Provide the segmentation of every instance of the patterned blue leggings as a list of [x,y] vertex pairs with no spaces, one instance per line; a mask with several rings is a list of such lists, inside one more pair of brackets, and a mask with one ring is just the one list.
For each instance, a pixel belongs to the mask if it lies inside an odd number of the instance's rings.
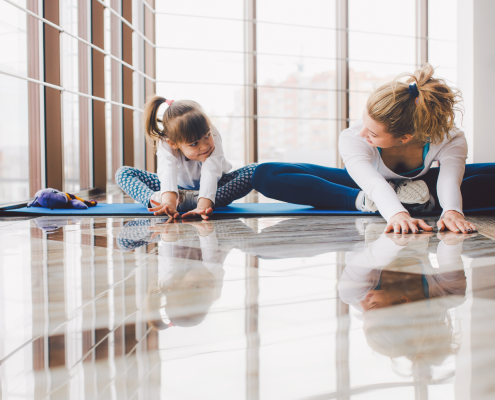
[[[116,182],[122,190],[135,200],[141,203],[146,207],[149,207],[149,203],[153,193],[160,190],[160,182],[157,174],[130,167],[125,166],[118,169],[115,178]],[[223,175],[218,182],[218,188],[216,194],[214,208],[228,205],[234,201],[243,197],[252,191],[251,178],[258,164],[250,164],[239,169]]]

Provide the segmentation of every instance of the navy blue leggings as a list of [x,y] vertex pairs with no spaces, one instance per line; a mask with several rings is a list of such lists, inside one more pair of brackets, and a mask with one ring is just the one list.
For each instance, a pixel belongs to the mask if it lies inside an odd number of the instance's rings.
[[[360,189],[345,169],[332,168],[309,164],[271,163],[264,163],[257,167],[252,178],[252,187],[267,197],[295,204],[308,205],[318,208],[345,210],[356,210],[355,203]],[[488,163],[484,164],[467,164],[461,187],[464,209],[491,207],[495,206],[495,163]],[[440,168],[431,168],[426,174],[418,178],[425,181],[435,199],[436,205],[435,209],[441,210],[436,191],[436,185]]]

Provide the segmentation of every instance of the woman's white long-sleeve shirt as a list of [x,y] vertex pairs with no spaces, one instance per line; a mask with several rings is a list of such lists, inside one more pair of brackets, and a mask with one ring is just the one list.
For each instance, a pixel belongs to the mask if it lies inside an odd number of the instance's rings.
[[447,245],[444,241],[440,241],[437,246],[437,261],[440,268],[434,268],[431,264],[428,243],[416,243],[412,242],[403,246],[394,243],[386,234],[382,233],[378,239],[367,244],[364,251],[350,251],[345,253],[345,261],[346,265],[338,284],[339,295],[342,301],[353,306],[362,311],[359,302],[365,299],[369,291],[376,288],[380,280],[382,271],[393,265],[393,262],[401,257],[401,251],[403,257],[417,259],[416,267],[421,267],[421,271],[413,271],[423,274],[429,286],[429,298],[457,295],[464,296],[466,291],[464,265],[461,257],[462,251],[462,243],[455,245]]
[[164,141],[159,141],[157,148],[157,174],[160,181],[160,196],[165,192],[174,192],[178,193],[178,186],[185,189],[195,190],[199,190],[199,198],[206,198],[210,200],[214,203],[217,189],[217,184],[222,175],[229,172],[233,166],[225,158],[223,150],[221,137],[217,129],[212,126],[211,130],[214,138],[215,148],[211,155],[203,162],[186,159],[182,154],[176,155],[170,145]]
[[394,190],[386,181],[393,179],[416,179],[428,172],[433,161],[439,161],[440,169],[437,185],[437,194],[443,211],[442,216],[446,211],[453,210],[462,214],[462,198],[460,188],[465,169],[465,163],[467,156],[467,142],[463,132],[456,128],[450,131],[451,139],[446,138],[438,144],[431,144],[428,152],[424,161],[424,168],[414,177],[405,178],[391,171],[384,163],[377,148],[371,146],[359,134],[364,125],[361,119],[340,134],[339,141],[339,151],[348,173],[356,183],[375,203],[381,215],[388,221],[391,217],[400,212],[408,212],[400,202]]

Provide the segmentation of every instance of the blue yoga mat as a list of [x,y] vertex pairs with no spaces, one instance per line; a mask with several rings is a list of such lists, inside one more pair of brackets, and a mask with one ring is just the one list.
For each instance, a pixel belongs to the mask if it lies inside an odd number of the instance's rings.
[[[319,210],[309,206],[305,206],[286,203],[235,203],[228,206],[215,209],[214,214],[221,215],[237,216],[256,215],[368,215],[358,211]],[[50,209],[39,207],[27,207],[9,210],[5,210],[6,213],[47,215],[72,216],[142,216],[149,217],[154,215],[141,204],[129,203],[110,204],[100,203],[95,207],[91,207],[85,210],[71,209]]]
[[[377,213],[366,213],[358,211],[316,209],[310,206],[306,206],[287,203],[235,203],[225,207],[220,207],[215,210],[214,215],[234,217],[251,216],[268,216],[305,215],[322,216],[326,215],[343,216],[359,216],[380,215]],[[100,203],[95,207],[91,207],[85,210],[71,209],[57,209],[51,210],[46,208],[36,207],[12,209],[3,211],[4,214],[35,214],[41,216],[138,216],[149,217],[154,215],[142,205],[133,203],[117,204],[110,204]],[[495,212],[495,207],[471,210],[465,210],[465,214],[484,213]],[[439,215],[439,212],[419,214],[423,216],[434,215]]]

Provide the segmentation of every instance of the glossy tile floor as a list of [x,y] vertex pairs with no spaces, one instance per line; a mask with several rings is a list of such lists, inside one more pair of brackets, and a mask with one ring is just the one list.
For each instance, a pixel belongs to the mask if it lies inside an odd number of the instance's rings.
[[0,378],[2,399],[449,399],[494,399],[495,395],[495,241],[482,235],[420,235],[401,238],[383,234],[384,225],[381,217],[278,218],[226,219],[203,222],[164,224],[162,219],[113,218],[0,220]]

